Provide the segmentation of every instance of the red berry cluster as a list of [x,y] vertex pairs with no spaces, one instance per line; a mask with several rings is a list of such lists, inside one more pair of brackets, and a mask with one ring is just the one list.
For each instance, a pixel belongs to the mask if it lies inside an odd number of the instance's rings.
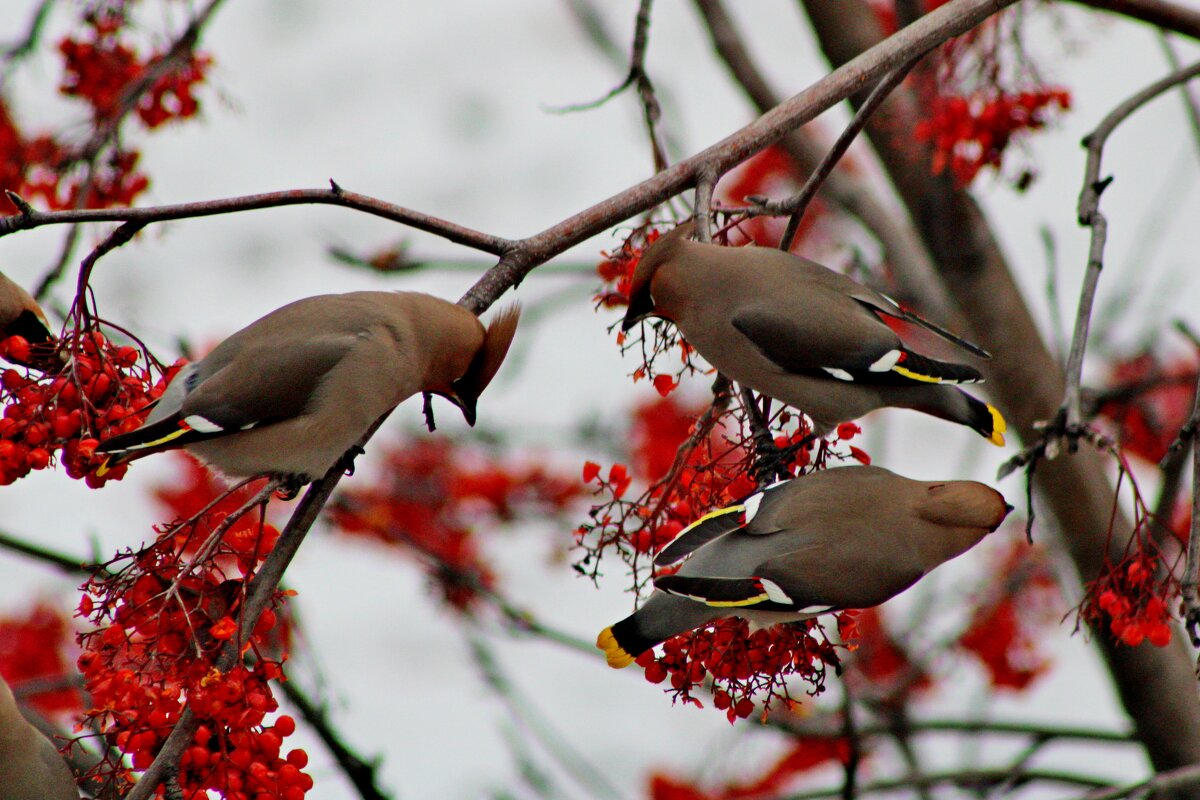
[[[87,715],[109,745],[128,755],[134,770],[145,770],[151,763],[187,705],[202,725],[181,761],[178,779],[186,797],[202,797],[209,788],[228,798],[300,800],[313,782],[299,771],[307,759],[302,750],[280,757],[281,741],[294,730],[294,723],[281,717],[272,728],[265,717],[278,709],[268,682],[281,679],[285,653],[279,651],[278,614],[265,609],[240,650],[253,652],[253,661],[221,672],[214,666],[227,644],[238,636],[245,592],[253,573],[279,534],[252,514],[230,526],[203,558],[188,558],[228,512],[221,510],[163,528],[157,541],[139,552],[122,555],[107,565],[109,571],[88,581],[78,613],[90,619],[96,629],[79,636],[84,651],[77,662],[94,705]],[[128,778],[120,764],[106,763],[96,769],[97,776],[119,784]],[[278,592],[274,603],[281,604],[285,594]]]
[[955,644],[958,649],[976,658],[983,667],[992,686],[999,689],[1023,690],[1050,669],[1051,661],[1047,654],[1039,650],[1038,643],[1045,631],[1060,624],[1063,605],[1049,556],[1042,547],[1031,548],[1021,542],[991,553],[994,565],[988,572],[993,576],[990,585],[983,587],[969,621]]
[[354,488],[340,492],[329,506],[332,520],[341,533],[368,537],[415,552],[448,603],[457,610],[468,611],[478,598],[479,591],[493,588],[495,578],[479,551],[475,530],[481,525],[491,525],[523,515],[561,514],[572,507],[582,488],[576,480],[554,474],[531,459],[519,464],[508,463],[443,437],[435,439],[412,439],[396,445],[385,454],[386,467],[373,485],[357,482]]
[[960,186],[967,186],[985,166],[1000,170],[1005,150],[1015,137],[1025,132],[1042,128],[1049,122],[1055,112],[1069,110],[1071,102],[1070,93],[1063,88],[1040,88],[1012,94],[997,89],[993,92],[978,92],[965,96],[936,96],[931,103],[928,116],[917,125],[915,133],[918,140],[931,142],[933,148],[932,167],[935,174],[940,174],[948,168]]
[[[104,459],[93,452],[101,439],[136,428],[141,422],[144,408],[161,394],[169,378],[182,362],[175,364],[163,379],[154,380],[150,369],[138,366],[139,350],[132,346],[114,344],[98,331],[85,331],[78,335],[70,333],[60,341],[58,351],[65,358],[59,371],[44,374],[34,370],[5,369],[0,375],[0,402],[3,406],[3,416],[0,420],[0,485],[7,485],[31,472],[61,461],[69,478],[83,478],[92,489],[124,476],[126,465],[114,468],[101,478],[94,473]],[[15,336],[0,342],[0,356],[15,361],[29,360],[30,345],[23,337]]]
[[0,676],[19,689],[22,682],[33,681],[53,687],[29,696],[26,701],[41,713],[48,715],[64,712],[76,713],[82,710],[83,698],[79,691],[71,686],[69,664],[75,656],[67,657],[73,643],[73,633],[68,619],[59,610],[40,602],[23,616],[0,618]]
[[750,632],[746,620],[730,617],[674,637],[663,643],[661,656],[651,649],[638,657],[637,664],[645,670],[646,681],[659,684],[669,679],[670,692],[675,698],[703,706],[693,693],[711,678],[713,707],[725,712],[730,722],[738,718],[748,718],[756,709],[755,697],[761,698],[764,717],[775,699],[792,704],[787,684],[788,677],[799,676],[810,683],[809,694],[822,692],[827,666],[839,667],[837,651],[813,620],[776,625]]
[[52,135],[42,134],[27,138],[14,121],[4,100],[0,98],[0,188],[15,192],[27,200],[42,199],[50,207],[57,209],[59,172],[71,159],[65,149]]
[[1197,363],[1191,358],[1165,362],[1155,354],[1147,352],[1117,362],[1111,369],[1104,394],[1108,399],[1100,407],[1099,414],[1115,423],[1119,429],[1119,440],[1123,449],[1153,463],[1161,460],[1191,414],[1197,379]]
[[[149,67],[164,58],[166,54],[154,54],[144,59],[140,57],[135,47],[122,38],[130,31],[124,13],[109,10],[86,14],[83,20],[85,31],[79,38],[65,37],[58,46],[65,65],[60,90],[65,95],[84,99],[92,108],[94,117],[99,122],[110,120],[121,113],[123,104],[129,102],[128,93]],[[188,52],[178,65],[173,66],[135,98],[137,114],[148,128],[154,128],[172,119],[184,119],[194,116],[200,108],[193,91],[204,79],[212,58],[207,55]]]
[[1107,615],[1111,632],[1124,644],[1133,647],[1147,640],[1156,647],[1165,647],[1170,643],[1172,635],[1167,601],[1177,589],[1168,582],[1156,579],[1157,559],[1143,553],[1134,556],[1114,568],[1090,586],[1081,614],[1096,621]]
[[[168,53],[155,53],[143,59],[131,40],[140,28],[129,21],[126,2],[85,3],[79,33],[62,38],[57,46],[64,67],[58,88],[62,94],[81,100],[91,109],[93,135],[80,137],[77,131],[29,135],[21,130],[8,106],[0,100],[0,188],[14,192],[29,201],[42,201],[49,209],[96,208],[130,205],[149,185],[149,179],[137,169],[140,152],[121,143],[113,126],[126,111],[135,111],[143,124],[152,130],[169,121],[195,117],[200,109],[195,90],[205,81],[212,60],[208,55],[186,50],[170,52],[171,64],[155,80],[142,83],[147,70],[155,67]],[[97,159],[97,142],[102,149]]]
[[788,794],[796,777],[831,762],[848,763],[851,755],[851,744],[845,737],[817,738],[792,737],[789,749],[756,778],[748,781],[733,783],[711,790],[703,790],[694,783],[677,779],[658,773],[650,776],[649,800],[752,800],[756,798],[780,797]]

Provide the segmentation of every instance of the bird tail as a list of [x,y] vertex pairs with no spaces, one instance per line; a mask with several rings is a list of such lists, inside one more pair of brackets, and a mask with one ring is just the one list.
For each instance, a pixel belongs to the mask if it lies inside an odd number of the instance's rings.
[[[620,622],[603,629],[597,637],[596,646],[604,652],[609,666],[617,669],[626,667],[633,663],[636,657],[629,652],[629,648],[635,648],[639,646],[632,643],[630,639],[637,638],[630,635],[629,627],[630,617]],[[643,652],[656,644],[651,643],[636,652]]]

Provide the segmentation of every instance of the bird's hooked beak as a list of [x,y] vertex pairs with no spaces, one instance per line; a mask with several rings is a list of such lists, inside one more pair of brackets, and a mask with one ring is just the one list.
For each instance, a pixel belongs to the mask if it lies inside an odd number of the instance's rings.
[[474,427],[476,423],[477,398],[470,393],[459,388],[455,388],[449,392],[442,395],[453,404],[460,409],[468,425]]
[[647,286],[638,291],[631,294],[629,305],[621,326],[622,332],[626,332],[632,327],[646,317],[654,313],[654,302]]

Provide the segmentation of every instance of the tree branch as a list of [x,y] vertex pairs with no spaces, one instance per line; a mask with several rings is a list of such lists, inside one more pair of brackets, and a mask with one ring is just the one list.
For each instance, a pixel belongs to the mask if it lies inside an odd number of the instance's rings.
[[1078,4],[1096,9],[1115,13],[1193,38],[1200,39],[1200,10],[1163,0],[1073,0]]
[[1072,451],[1081,426],[1080,389],[1083,361],[1094,298],[1103,264],[1103,255],[1107,232],[1107,221],[1099,208],[1100,197],[1113,178],[1100,178],[1103,149],[1109,137],[1120,123],[1145,104],[1177,85],[1200,75],[1200,62],[1175,72],[1141,90],[1119,105],[1102,120],[1095,130],[1082,140],[1088,152],[1083,187],[1079,197],[1077,213],[1080,224],[1092,228],[1092,232],[1087,269],[1081,293],[1067,367],[1063,411],[1065,416],[1063,433],[1071,437]]
[[396,222],[440,236],[450,241],[492,254],[498,255],[513,247],[514,242],[473,230],[442,219],[367,196],[344,190],[332,181],[330,189],[295,189],[207,201],[137,208],[87,209],[45,212],[35,210],[11,192],[6,192],[10,200],[21,209],[20,213],[0,218],[0,236],[45,225],[84,222],[140,222],[145,224],[269,208],[308,204],[325,204],[349,208]]

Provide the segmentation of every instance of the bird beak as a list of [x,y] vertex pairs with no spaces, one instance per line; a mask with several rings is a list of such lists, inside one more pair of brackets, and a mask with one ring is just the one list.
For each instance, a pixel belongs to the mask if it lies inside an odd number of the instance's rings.
[[632,327],[654,311],[654,305],[653,300],[648,291],[641,291],[631,296],[627,312],[622,322],[621,327],[622,332],[626,332]]
[[474,427],[476,422],[477,414],[476,415],[477,398],[471,396],[466,394],[460,394],[455,391],[444,396],[460,409],[468,425]]

